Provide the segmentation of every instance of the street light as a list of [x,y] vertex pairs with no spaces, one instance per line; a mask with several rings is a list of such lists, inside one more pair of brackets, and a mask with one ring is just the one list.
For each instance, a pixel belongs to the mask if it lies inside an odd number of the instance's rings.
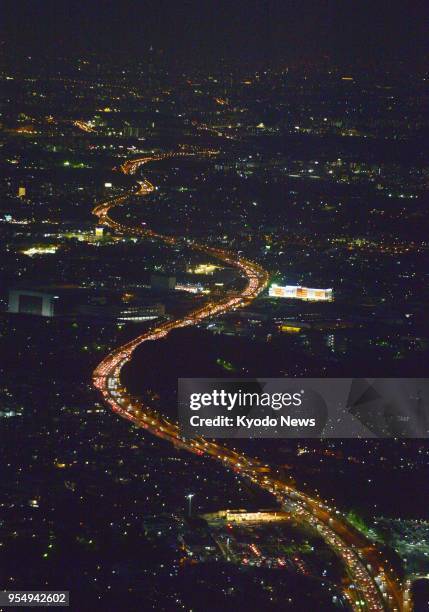
[[194,493],[190,493],[185,497],[188,499],[189,505],[189,517],[191,517],[192,511],[192,498],[193,498],[195,494]]

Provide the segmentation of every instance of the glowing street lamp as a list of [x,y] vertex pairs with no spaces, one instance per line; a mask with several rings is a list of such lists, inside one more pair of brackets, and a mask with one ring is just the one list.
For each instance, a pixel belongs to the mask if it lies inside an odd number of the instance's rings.
[[188,505],[189,503],[188,509],[189,517],[191,517],[192,511],[192,498],[193,498],[195,494],[193,493],[189,493],[186,497],[188,500]]

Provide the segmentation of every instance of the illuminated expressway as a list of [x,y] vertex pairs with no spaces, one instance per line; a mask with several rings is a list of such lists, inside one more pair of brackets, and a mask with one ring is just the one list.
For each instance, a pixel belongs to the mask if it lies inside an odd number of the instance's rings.
[[74,126],[86,132],[93,132],[94,130],[90,123],[82,121],[77,120],[73,122],[73,124]]
[[[104,358],[93,372],[93,382],[113,411],[153,434],[170,442],[176,446],[200,455],[207,455],[276,496],[281,503],[298,518],[315,530],[343,561],[348,577],[348,584],[344,591],[354,611],[400,611],[404,609],[400,582],[381,553],[349,524],[338,510],[317,498],[311,497],[287,485],[279,480],[272,469],[258,461],[217,443],[200,438],[183,439],[177,424],[171,422],[138,399],[132,397],[122,385],[120,378],[122,368],[130,360],[135,349],[144,342],[157,340],[166,336],[171,330],[196,324],[208,317],[221,314],[247,305],[264,290],[268,282],[268,273],[259,265],[227,250],[213,247],[188,239],[187,246],[199,252],[203,252],[239,270],[247,282],[240,294],[232,297],[228,296],[212,301],[181,318],[161,324],[117,348]],[[170,245],[178,244],[184,239],[159,234],[152,230],[126,226],[109,217],[110,210],[125,203],[132,195],[144,196],[156,189],[148,180],[137,181],[136,187],[112,199],[101,202],[93,210],[99,224],[108,226],[119,234],[155,238]],[[139,167],[153,161],[197,154],[180,151],[172,153],[162,153],[127,161],[120,168],[124,174],[134,175]],[[86,131],[85,127],[76,122],[77,127]],[[212,151],[204,151],[203,155],[213,155]]]

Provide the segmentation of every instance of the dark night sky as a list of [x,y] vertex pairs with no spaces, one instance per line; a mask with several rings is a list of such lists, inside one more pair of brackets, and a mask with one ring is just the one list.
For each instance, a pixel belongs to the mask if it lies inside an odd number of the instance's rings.
[[210,62],[224,55],[228,59],[258,61],[297,60],[314,61],[325,56],[340,64],[359,62],[374,64],[378,62],[402,60],[422,68],[429,50],[429,2],[414,0],[212,0],[149,0],[2,0],[2,38],[18,55],[32,53],[41,57],[72,52],[99,51],[121,55],[141,53],[151,45],[165,50],[166,57],[187,60],[195,58]]

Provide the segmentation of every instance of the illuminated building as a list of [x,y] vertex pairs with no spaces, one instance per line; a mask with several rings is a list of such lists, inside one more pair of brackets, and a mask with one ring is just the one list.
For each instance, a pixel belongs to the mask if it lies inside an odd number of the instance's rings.
[[153,304],[141,305],[131,307],[121,310],[117,319],[118,321],[131,322],[137,322],[151,320],[156,319],[160,317],[165,315],[165,305],[158,303]]
[[206,275],[211,275],[220,267],[212,264],[200,264],[196,266],[188,268],[187,271],[188,273]]
[[306,300],[309,301],[333,301],[333,292],[332,288],[324,289],[309,288],[300,286],[280,286],[276,284],[272,284],[269,289],[269,297],[275,297]]
[[181,283],[183,284],[176,284],[175,289],[179,291],[186,291],[194,294],[201,293],[205,291],[203,286],[200,284],[195,284],[185,283],[187,284]]
[[96,227],[95,230],[95,236],[98,237],[103,237],[104,233],[104,228],[102,227]]
[[33,257],[34,255],[38,255],[55,254],[58,249],[59,248],[55,245],[47,245],[43,246],[39,246],[31,247],[22,251],[22,253],[30,257]]
[[288,333],[299,333],[302,329],[302,327],[295,325],[282,325],[278,328],[283,332]]
[[24,186],[19,186],[18,189],[18,197],[23,198],[26,196],[26,187]]
[[134,305],[128,305],[124,307],[117,305],[109,305],[99,302],[98,303],[84,304],[80,305],[77,311],[79,315],[89,318],[95,318],[102,321],[115,320],[119,322],[135,323],[152,320],[165,316],[165,308],[164,304],[147,302]]
[[125,125],[123,129],[123,136],[127,138],[140,138],[144,136],[145,132],[144,128],[136,126]]
[[23,415],[23,409],[21,406],[14,409],[5,407],[0,408],[0,418],[10,418]]

